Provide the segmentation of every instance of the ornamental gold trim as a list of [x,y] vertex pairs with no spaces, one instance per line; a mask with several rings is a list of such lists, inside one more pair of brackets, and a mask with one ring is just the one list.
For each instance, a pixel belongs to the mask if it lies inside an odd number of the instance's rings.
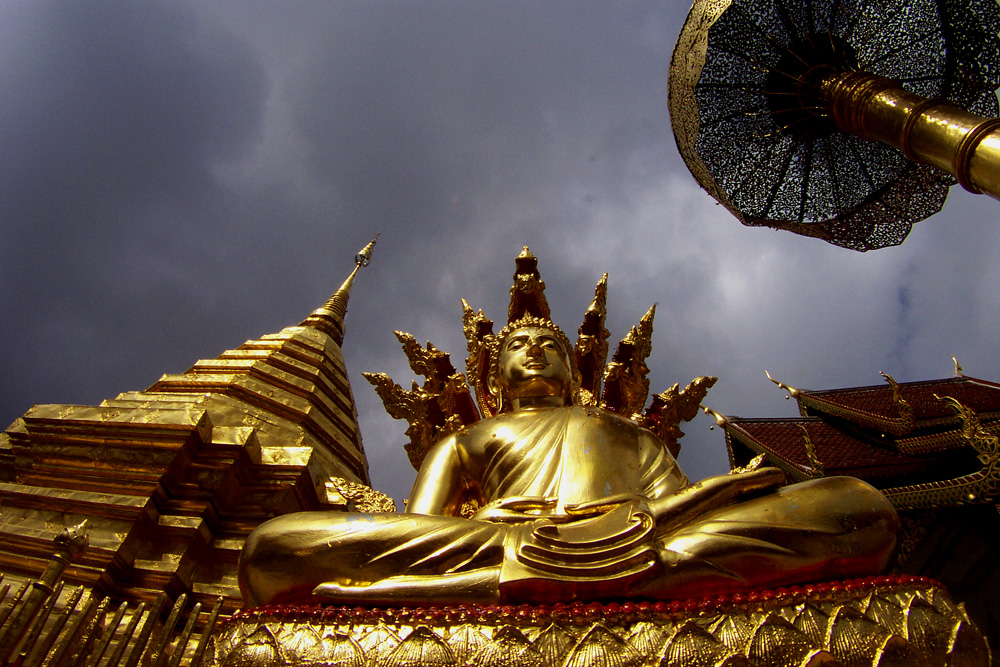
[[944,401],[957,412],[961,421],[961,436],[969,447],[974,450],[981,467],[978,471],[952,479],[883,489],[883,494],[900,510],[993,503],[1000,494],[1000,438],[983,427],[976,413],[953,397],[934,395],[940,400]]
[[957,605],[933,581],[918,577],[892,576],[694,600],[667,602],[579,603],[554,605],[423,607],[376,609],[337,607],[264,607],[240,613],[225,622],[215,635],[215,655],[209,656],[205,667],[281,667],[285,665],[330,664],[375,667],[405,665],[412,667],[694,667],[705,665],[765,665],[776,667],[828,664],[858,665],[919,664],[934,667],[955,664],[986,667],[990,659],[988,645],[961,605]]

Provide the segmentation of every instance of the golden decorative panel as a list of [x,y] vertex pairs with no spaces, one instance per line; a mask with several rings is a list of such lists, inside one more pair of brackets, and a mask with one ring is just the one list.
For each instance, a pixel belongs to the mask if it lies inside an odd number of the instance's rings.
[[990,652],[979,630],[935,582],[923,578],[886,576],[853,581],[811,585],[709,599],[672,602],[579,603],[530,606],[467,605],[429,608],[265,607],[239,613],[217,629],[204,663],[216,667],[279,667],[283,665],[332,665],[358,667],[496,667],[685,667],[755,665],[771,667],[893,665],[989,665]]

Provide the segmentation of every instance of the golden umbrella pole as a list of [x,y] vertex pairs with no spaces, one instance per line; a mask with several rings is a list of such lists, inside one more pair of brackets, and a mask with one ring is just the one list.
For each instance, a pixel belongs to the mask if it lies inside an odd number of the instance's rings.
[[696,180],[744,224],[783,229],[861,251],[902,243],[913,224],[939,211],[955,176],[968,190],[1000,196],[1000,122],[988,117],[1000,115],[995,91],[1000,82],[1000,7],[995,0],[695,0],[679,37],[670,66],[670,115],[678,148]]
[[985,193],[1000,200],[1000,118],[985,118],[969,112],[946,100],[925,98],[908,92],[893,80],[863,72],[825,75],[815,84],[810,84],[808,77],[803,80],[800,99],[806,109],[808,97],[818,96],[830,120],[840,129],[865,139],[883,142],[900,150],[911,160],[931,165],[954,176],[965,189],[976,194]]

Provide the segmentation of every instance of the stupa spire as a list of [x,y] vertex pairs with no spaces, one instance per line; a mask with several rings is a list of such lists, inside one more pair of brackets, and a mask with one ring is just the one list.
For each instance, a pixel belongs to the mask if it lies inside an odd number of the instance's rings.
[[345,281],[323,305],[315,310],[304,320],[299,325],[314,328],[331,336],[338,345],[342,345],[344,336],[344,318],[346,314],[351,289],[358,270],[368,265],[379,234],[377,234],[370,242],[355,255],[355,267]]

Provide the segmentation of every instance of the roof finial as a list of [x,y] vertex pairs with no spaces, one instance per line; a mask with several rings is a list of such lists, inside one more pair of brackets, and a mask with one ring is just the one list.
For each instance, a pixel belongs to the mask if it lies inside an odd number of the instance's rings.
[[[728,417],[704,405],[700,405],[701,410],[713,418],[718,426],[725,428],[729,423]],[[714,431],[715,424],[709,428]]]
[[327,301],[324,305],[313,311],[299,326],[311,327],[330,335],[338,345],[342,345],[344,336],[344,321],[351,289],[358,270],[368,265],[379,234],[377,233],[373,239],[354,256],[355,268],[341,286]]
[[769,380],[780,388],[788,392],[789,396],[786,396],[786,399],[790,397],[797,400],[801,392],[799,389],[790,386],[773,378],[767,370],[765,370],[765,374]]
[[964,377],[965,374],[961,365],[955,355],[950,355],[953,361],[954,365],[954,373],[955,377]]

